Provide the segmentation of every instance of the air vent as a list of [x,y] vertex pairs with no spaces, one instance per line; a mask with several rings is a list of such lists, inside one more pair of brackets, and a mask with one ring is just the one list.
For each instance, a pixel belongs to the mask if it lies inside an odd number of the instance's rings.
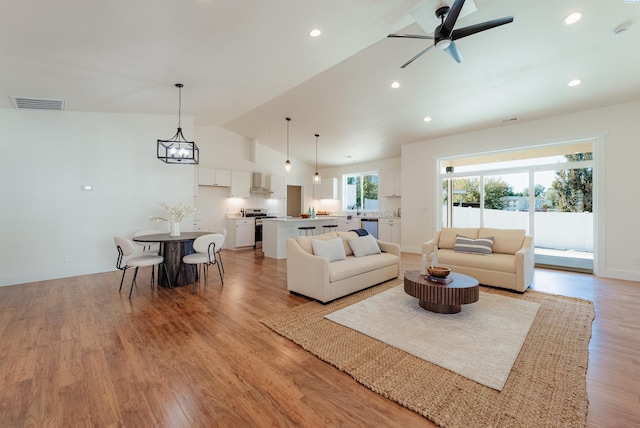
[[14,107],[18,109],[28,109],[51,110],[64,110],[64,100],[36,98],[19,97],[11,96],[11,100]]

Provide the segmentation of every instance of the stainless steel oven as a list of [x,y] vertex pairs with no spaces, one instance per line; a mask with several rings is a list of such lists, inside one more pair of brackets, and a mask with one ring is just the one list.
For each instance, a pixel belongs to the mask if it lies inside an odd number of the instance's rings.
[[267,209],[261,208],[254,209],[252,208],[246,208],[245,211],[245,217],[250,217],[255,219],[255,238],[254,249],[262,248],[262,244],[263,228],[262,219],[267,218],[274,218],[274,216],[269,216]]

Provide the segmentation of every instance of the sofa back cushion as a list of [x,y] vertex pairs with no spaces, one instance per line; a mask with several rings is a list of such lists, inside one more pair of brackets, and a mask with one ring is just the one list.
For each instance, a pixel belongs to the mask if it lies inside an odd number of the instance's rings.
[[443,228],[440,232],[438,243],[438,248],[445,249],[454,249],[455,244],[456,240],[458,234],[465,237],[469,238],[474,239],[478,237],[478,228]]
[[301,247],[309,254],[313,254],[313,249],[311,241],[312,239],[321,240],[328,240],[333,239],[337,237],[337,232],[329,232],[320,235],[310,236],[300,236],[295,238]]
[[344,247],[346,256],[349,256],[354,254],[352,249],[348,241],[350,239],[358,237],[357,233],[352,231],[346,232],[338,231],[337,233],[340,238],[341,236],[343,243]]
[[525,229],[507,229],[485,228],[480,228],[478,234],[481,237],[493,236],[494,238],[493,253],[514,254],[521,249],[523,244],[526,233]]

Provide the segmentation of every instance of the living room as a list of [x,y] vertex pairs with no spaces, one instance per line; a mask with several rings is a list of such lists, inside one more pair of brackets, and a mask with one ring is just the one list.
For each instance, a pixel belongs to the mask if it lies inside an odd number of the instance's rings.
[[[113,297],[107,308],[122,306],[135,317],[130,331],[125,316],[115,329],[133,349],[135,326],[142,326],[137,305],[152,307],[164,290],[149,292],[147,272],[138,282],[139,298],[129,303],[117,293],[116,252],[112,236],[154,227],[148,218],[161,212],[157,202],[193,204],[201,210],[211,227],[224,226],[225,213],[268,202],[255,196],[242,201],[229,198],[226,189],[213,189],[193,198],[194,166],[162,164],[154,155],[156,140],[175,134],[177,102],[173,84],[183,78],[182,69],[159,73],[148,80],[153,92],[160,92],[166,109],[145,111],[115,110],[105,101],[93,110],[77,111],[69,101],[64,111],[19,110],[2,103],[0,110],[0,219],[0,282],[4,315],[13,319],[7,338],[26,341],[47,333],[30,331],[28,324],[17,321],[16,311],[40,312],[44,301],[52,305],[38,317],[64,318],[63,326],[54,333],[59,337],[108,334],[101,328],[82,330],[78,322],[97,322],[85,313]],[[595,209],[596,265],[593,277],[539,269],[533,289],[597,300],[597,316],[616,320],[598,333],[611,335],[616,328],[626,331],[593,347],[615,347],[598,355],[604,359],[624,353],[625,341],[632,343],[640,277],[640,254],[637,249],[640,232],[636,226],[640,200],[635,192],[634,173],[639,156],[637,114],[640,109],[639,86],[632,79],[621,102],[588,104],[578,95],[571,102],[571,110],[536,111],[512,123],[485,122],[479,129],[460,129],[451,134],[422,133],[420,138],[403,141],[399,154],[378,159],[332,165],[322,160],[331,139],[321,132],[319,173],[324,177],[339,177],[348,173],[397,169],[402,174],[402,250],[406,269],[417,268],[422,244],[439,230],[434,210],[439,198],[435,170],[437,159],[561,143],[583,138],[595,138]],[[220,359],[230,370],[217,372],[213,363],[206,370],[233,379],[238,389],[225,389],[224,381],[215,385],[223,391],[217,398],[230,404],[225,414],[236,406],[247,412],[254,406],[253,422],[261,418],[285,425],[314,420],[308,425],[366,425],[368,406],[388,424],[418,425],[423,420],[364,388],[255,322],[270,310],[300,304],[306,300],[286,293],[285,264],[274,262],[260,271],[261,284],[251,279],[247,265],[262,268],[264,261],[250,253],[229,255],[224,291],[211,279],[194,297],[180,289],[161,308],[175,314],[181,298],[205,312],[224,340],[216,343],[234,350]],[[184,83],[182,129],[200,148],[200,166],[284,176],[285,140],[281,137],[275,149],[264,134],[238,134],[223,125],[242,112],[234,103],[216,123],[204,121],[186,109],[190,102],[200,102],[208,78],[200,76]],[[312,123],[304,123],[284,107],[273,113],[273,127],[284,131],[284,115],[290,114],[298,151],[293,151],[294,170],[286,176],[287,184],[301,186],[305,189],[303,206],[317,205],[310,192],[314,172]],[[616,417],[616,396],[624,403],[631,401],[628,387],[597,389],[602,377],[616,371],[607,364],[590,360],[590,366],[607,365],[609,370],[590,376],[591,421],[638,420],[638,415],[623,404]],[[182,401],[174,419],[169,409],[155,420],[158,425],[182,422],[197,426],[216,419],[203,400],[191,407]],[[15,87],[2,77],[2,95],[57,96],[38,85]],[[62,402],[71,403],[80,396],[63,386],[82,383],[70,370],[60,372]],[[267,368],[244,341],[254,340],[269,357],[288,361],[277,369]],[[2,71],[10,63],[45,62],[46,54],[36,59],[23,59],[3,42]],[[308,400],[318,407],[314,412],[301,414],[285,403]],[[27,372],[36,372],[39,362],[27,351],[6,354],[17,359],[29,355]],[[127,420],[129,426],[146,419],[126,418],[115,411],[101,421]],[[279,406],[287,407],[288,419],[262,415]],[[111,401],[135,400],[133,389],[124,395],[108,393]],[[208,308],[220,310],[235,327],[226,327]],[[240,383],[263,382],[258,398],[247,398],[256,391]],[[145,371],[144,366],[128,362],[127,377]],[[181,396],[161,382],[153,385],[161,394]],[[56,411],[60,421],[75,412],[61,405]],[[34,385],[52,373],[44,371],[24,382]],[[59,64],[48,69],[43,75],[70,72]],[[247,373],[231,361],[241,360],[249,354]],[[267,289],[265,302],[256,303],[262,286]],[[8,403],[29,401],[28,395],[2,401]],[[3,27],[6,23],[8,2],[2,2]],[[277,370],[287,371],[295,379],[289,383]],[[114,98],[126,98],[133,91],[126,88]],[[81,412],[97,407],[98,396],[92,405],[83,404]],[[238,308],[250,314],[253,309],[260,316],[237,315]],[[405,48],[391,62],[404,61]],[[257,154],[252,156],[252,140],[257,139]],[[637,376],[637,368],[627,365],[624,369]],[[295,363],[311,368],[296,372]],[[197,365],[193,360],[183,359],[180,364]],[[637,27],[626,34],[637,39]],[[198,319],[187,318],[178,329]],[[630,347],[630,361],[639,350]],[[89,367],[105,369],[112,362]],[[202,306],[191,298],[203,296]],[[563,93],[558,88],[558,98],[572,97]],[[352,409],[340,408],[343,399]],[[239,336],[245,328],[252,336]],[[89,340],[81,346],[93,350]],[[332,150],[343,158],[347,152]],[[267,374],[248,374],[249,369]],[[33,302],[19,307],[20,300]],[[152,402],[154,392],[144,398]],[[131,406],[129,415],[138,415]],[[190,230],[188,220],[182,230]],[[161,325],[172,323],[163,318]]]

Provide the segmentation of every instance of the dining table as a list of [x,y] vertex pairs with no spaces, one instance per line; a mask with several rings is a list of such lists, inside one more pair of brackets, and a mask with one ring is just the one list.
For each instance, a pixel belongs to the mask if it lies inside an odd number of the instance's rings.
[[165,287],[181,286],[193,283],[196,279],[197,269],[196,265],[183,263],[182,260],[185,255],[194,253],[193,245],[194,239],[212,232],[183,232],[177,236],[173,236],[168,233],[145,235],[134,237],[133,241],[141,243],[160,243],[160,249],[159,255],[163,256],[167,271],[166,275],[163,269],[158,269],[158,284]]

